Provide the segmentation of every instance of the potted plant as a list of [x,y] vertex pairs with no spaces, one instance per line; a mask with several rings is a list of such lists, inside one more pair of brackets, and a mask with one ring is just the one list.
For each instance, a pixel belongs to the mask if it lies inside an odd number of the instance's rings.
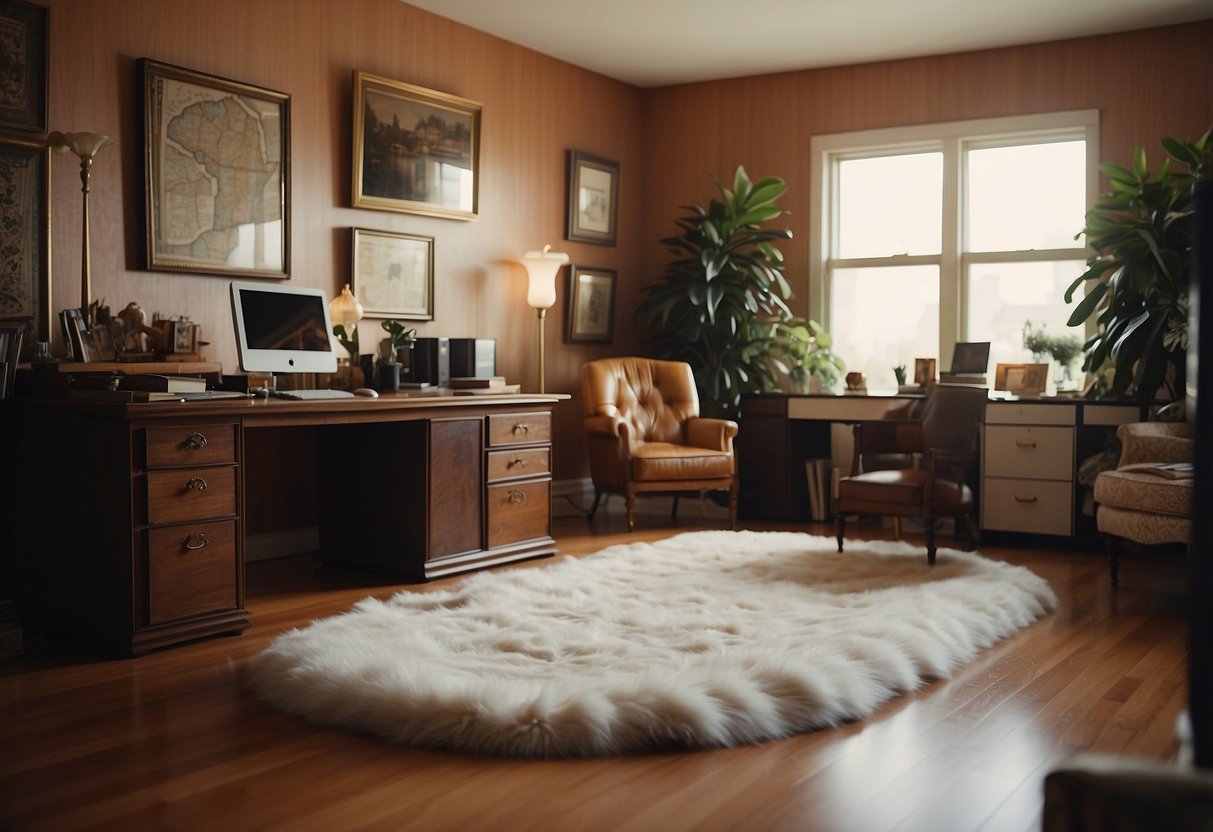
[[1105,392],[1114,398],[1129,395],[1148,402],[1160,393],[1173,400],[1183,393],[1187,342],[1188,290],[1192,244],[1193,184],[1213,176],[1213,141],[1209,131],[1198,140],[1165,138],[1160,141],[1168,157],[1152,175],[1143,147],[1136,150],[1131,169],[1111,162],[1100,165],[1112,187],[1087,214],[1083,233],[1096,254],[1088,260],[1088,268],[1065,292],[1066,303],[1072,302],[1075,290],[1086,285],[1086,293],[1071,315],[1067,324],[1078,327],[1094,316],[1097,330],[1084,344],[1083,370],[1101,377],[1107,363],[1115,370]]
[[816,320],[794,317],[783,321],[776,321],[770,328],[770,343],[768,354],[777,371],[788,378],[790,392],[797,393],[821,392],[832,393],[841,375],[846,369],[845,363],[832,349],[832,338]]
[[771,242],[792,237],[790,229],[764,229],[761,225],[785,213],[775,203],[786,191],[786,182],[774,176],[752,181],[739,165],[730,189],[717,182],[721,197],[707,205],[684,206],[688,213],[675,221],[682,233],[660,241],[677,257],[667,267],[661,281],[644,288],[645,295],[637,310],[637,317],[653,331],[650,348],[655,357],[688,362],[692,368],[705,414],[736,416],[743,393],[768,389],[777,380],[768,355],[770,319],[786,320],[792,316],[785,300],[792,295],[783,273],[783,255]]
[[405,326],[397,321],[390,319],[381,323],[381,327],[387,334],[387,346],[386,355],[380,356],[377,362],[379,389],[393,392],[399,390],[400,380],[400,371],[399,352],[403,349],[411,348],[416,340],[416,330]]
[[1057,381],[1059,389],[1072,389],[1070,375],[1070,370],[1073,363],[1083,352],[1082,342],[1078,336],[1071,334],[1054,336],[1049,334],[1044,325],[1039,329],[1034,328],[1031,321],[1026,321],[1024,327],[1024,347],[1031,352],[1035,361],[1042,361],[1046,355],[1058,364],[1060,371]]

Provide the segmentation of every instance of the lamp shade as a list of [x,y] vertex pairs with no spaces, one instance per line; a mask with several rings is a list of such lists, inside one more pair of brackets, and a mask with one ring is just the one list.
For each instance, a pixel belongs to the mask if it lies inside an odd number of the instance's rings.
[[330,317],[334,325],[344,325],[347,329],[364,317],[364,310],[357,298],[351,293],[349,284],[345,284],[341,294],[331,301],[329,307]]
[[528,285],[527,302],[530,307],[536,309],[548,309],[556,303],[555,279],[562,266],[570,260],[566,253],[550,251],[550,244],[541,251],[527,251],[521,261],[528,274]]

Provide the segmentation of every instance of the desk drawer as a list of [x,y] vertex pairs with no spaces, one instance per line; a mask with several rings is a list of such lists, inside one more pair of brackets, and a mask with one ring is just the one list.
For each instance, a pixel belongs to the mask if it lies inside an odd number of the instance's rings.
[[205,424],[199,425],[156,426],[146,428],[146,457],[148,468],[236,463],[236,446],[237,424]]
[[236,520],[148,530],[148,618],[152,625],[192,615],[238,608],[238,567],[236,555]]
[[163,524],[236,515],[236,466],[213,466],[209,467],[148,472],[147,477],[148,503],[148,524]]
[[487,456],[487,482],[532,477],[551,473],[550,448],[528,448],[489,452]]
[[1007,477],[1061,480],[1071,481],[1074,470],[1074,442],[1073,429],[1066,427],[1055,427],[987,425],[985,429],[985,454],[983,476],[988,477]]
[[985,529],[1068,536],[1073,533],[1072,525],[1074,508],[1072,482],[1014,479],[986,479],[983,483],[981,526]]
[[500,414],[488,416],[488,445],[495,447],[508,445],[545,443],[551,441],[551,417],[549,413]]
[[487,544],[489,549],[532,539],[550,537],[551,530],[550,511],[550,481],[495,485],[487,488]]

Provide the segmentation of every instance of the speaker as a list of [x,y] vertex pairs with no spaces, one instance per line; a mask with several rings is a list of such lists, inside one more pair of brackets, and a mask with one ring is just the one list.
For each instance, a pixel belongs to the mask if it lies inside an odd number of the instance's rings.
[[493,378],[496,374],[495,349],[495,339],[450,338],[449,365],[450,377]]
[[435,338],[418,338],[413,347],[410,377],[410,382],[427,382],[440,387],[448,386],[450,376],[450,339],[443,337]]

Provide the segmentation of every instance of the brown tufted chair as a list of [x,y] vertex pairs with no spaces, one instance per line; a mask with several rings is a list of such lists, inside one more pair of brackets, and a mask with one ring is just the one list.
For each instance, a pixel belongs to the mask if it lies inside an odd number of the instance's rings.
[[700,417],[698,396],[690,366],[686,363],[633,357],[620,357],[596,360],[583,366],[581,386],[589,460],[596,495],[589,516],[593,518],[604,492],[621,494],[625,497],[628,529],[634,529],[634,495],[648,492],[671,493],[728,490],[730,526],[736,527],[738,487],[733,441],[739,430],[736,421]]
[[[934,564],[936,551],[934,526],[937,519],[946,516],[955,517],[968,536],[973,494],[965,480],[970,463],[976,458],[978,427],[983,418],[987,392],[985,388],[941,384],[935,386],[925,402],[920,420],[884,420],[854,425],[854,455],[851,475],[840,480],[834,502],[838,551],[843,551],[846,514],[866,514],[922,518],[929,564]],[[867,471],[863,467],[864,456],[896,454],[923,454],[920,467]]]

